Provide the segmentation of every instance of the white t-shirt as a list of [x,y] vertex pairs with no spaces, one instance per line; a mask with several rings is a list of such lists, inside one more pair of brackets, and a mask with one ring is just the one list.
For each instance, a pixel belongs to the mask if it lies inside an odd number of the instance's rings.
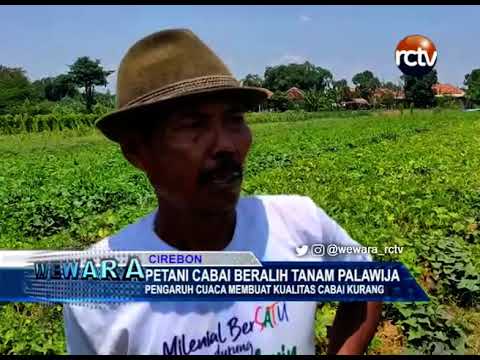
[[[200,302],[135,302],[116,305],[103,305],[93,308],[76,305],[64,305],[64,316],[68,351],[72,354],[307,354],[315,354],[314,330],[316,302]],[[323,257],[297,256],[295,250],[297,246],[317,244],[359,245],[332,219],[308,197],[291,195],[259,196],[241,198],[236,206],[237,218],[233,239],[224,251],[252,251],[260,261],[326,261]],[[136,222],[128,226],[117,234],[102,240],[94,247],[112,250],[147,250],[158,251],[175,249],[160,239],[153,230],[155,211]],[[370,256],[358,254],[339,256],[329,259],[339,261],[370,261]]]

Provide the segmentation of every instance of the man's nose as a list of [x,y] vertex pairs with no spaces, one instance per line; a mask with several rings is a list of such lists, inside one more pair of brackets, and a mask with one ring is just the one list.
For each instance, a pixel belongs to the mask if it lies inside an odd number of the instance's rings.
[[224,127],[221,125],[219,126],[215,126],[214,130],[214,134],[212,146],[212,154],[214,155],[220,153],[228,152],[232,153],[236,151],[233,135]]

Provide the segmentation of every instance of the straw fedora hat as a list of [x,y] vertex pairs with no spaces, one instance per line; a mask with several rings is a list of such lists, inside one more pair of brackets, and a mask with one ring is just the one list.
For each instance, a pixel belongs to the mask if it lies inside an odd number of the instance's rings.
[[104,116],[97,121],[96,125],[107,138],[118,142],[120,132],[133,127],[148,119],[142,118],[140,110],[150,108],[160,111],[163,107],[175,105],[179,101],[204,94],[224,94],[230,96],[237,101],[250,107],[260,104],[271,95],[270,91],[262,88],[242,86],[233,76],[221,59],[191,31],[186,29],[172,29],[154,33],[140,40],[129,49],[119,65],[117,80],[117,110]]

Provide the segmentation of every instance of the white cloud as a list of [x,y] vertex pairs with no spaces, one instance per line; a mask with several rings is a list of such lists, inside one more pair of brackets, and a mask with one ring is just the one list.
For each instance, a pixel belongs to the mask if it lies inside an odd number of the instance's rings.
[[301,15],[299,19],[300,19],[301,22],[309,22],[313,19],[309,16],[305,15]]
[[271,63],[270,65],[273,66],[284,64],[286,65],[292,63],[304,63],[306,60],[307,62],[306,58],[300,55],[296,55],[286,54]]

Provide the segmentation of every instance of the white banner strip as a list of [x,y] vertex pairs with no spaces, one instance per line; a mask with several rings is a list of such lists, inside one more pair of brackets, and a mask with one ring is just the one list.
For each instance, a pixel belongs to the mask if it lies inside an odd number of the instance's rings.
[[67,251],[45,250],[36,250],[26,251],[12,250],[0,251],[0,268],[19,268],[32,267],[35,262],[62,262],[74,260],[80,261],[82,266],[86,260],[93,260],[96,265],[99,265],[102,260],[113,259],[117,260],[120,266],[127,264],[128,260],[133,256],[137,257],[142,265],[156,267],[191,266],[261,266],[260,262],[252,252],[231,251],[233,252],[214,251],[114,251],[99,249],[92,249],[84,251]]

